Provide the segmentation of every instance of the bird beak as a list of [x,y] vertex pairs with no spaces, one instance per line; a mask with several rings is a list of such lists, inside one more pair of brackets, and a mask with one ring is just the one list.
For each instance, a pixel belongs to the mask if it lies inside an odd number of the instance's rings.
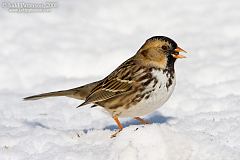
[[[180,54],[173,54],[171,55],[175,58],[186,58],[186,56]],[[188,53],[186,51],[179,47],[178,47],[174,50],[175,52],[176,53],[183,52]]]

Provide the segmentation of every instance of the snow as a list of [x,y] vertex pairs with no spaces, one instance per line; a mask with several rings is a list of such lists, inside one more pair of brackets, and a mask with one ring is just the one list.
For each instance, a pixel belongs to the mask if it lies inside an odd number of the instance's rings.
[[[0,160],[75,160],[79,159],[84,160],[123,160],[127,159],[136,160],[142,159],[181,160],[240,160],[240,56],[239,52],[240,48],[240,21],[240,2],[236,0],[229,1],[217,0],[152,1],[136,0],[130,1],[124,0],[120,1],[100,0],[78,1],[58,1],[58,8],[52,9],[51,13],[32,13],[26,14],[10,13],[4,8],[0,8],[0,44],[1,48],[0,57]],[[86,106],[78,109],[74,108],[83,102],[67,98],[52,98],[30,102],[21,101],[23,97],[43,92],[76,87],[95,80],[103,78],[125,60],[134,54],[146,39],[156,35],[163,35],[171,37],[184,49],[188,51],[187,59],[176,61],[177,84],[173,94],[166,104],[155,112],[144,117],[154,123],[144,126],[131,119],[121,119],[125,128],[116,138],[111,139],[110,136],[115,130],[117,126],[105,110],[99,107],[93,108]]]

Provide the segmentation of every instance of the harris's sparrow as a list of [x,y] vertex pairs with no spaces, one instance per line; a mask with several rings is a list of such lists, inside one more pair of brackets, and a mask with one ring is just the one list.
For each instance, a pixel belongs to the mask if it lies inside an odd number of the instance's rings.
[[162,106],[168,99],[171,95],[174,89],[176,82],[176,78],[174,68],[174,64],[177,58],[185,58],[185,56],[179,54],[179,52],[186,52],[179,47],[172,39],[164,36],[156,36],[147,40],[134,56],[127,60],[123,63],[104,79],[79,87],[67,90],[45,93],[24,98],[24,100],[35,100],[48,97],[65,96],[85,101],[77,107],[79,107],[91,103],[91,104],[100,106],[106,109],[112,116],[119,128],[119,130],[111,136],[115,137],[117,133],[124,129],[118,118],[119,117],[131,117],[139,121],[144,124],[148,123],[139,117],[150,113]]

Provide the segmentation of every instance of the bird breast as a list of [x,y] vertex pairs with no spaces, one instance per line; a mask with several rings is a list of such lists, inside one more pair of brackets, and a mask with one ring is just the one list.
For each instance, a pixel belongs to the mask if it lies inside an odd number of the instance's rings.
[[131,117],[142,116],[150,113],[153,112],[160,107],[168,100],[172,93],[174,89],[176,82],[175,75],[174,71],[172,72],[161,70],[152,70],[151,75],[152,73],[153,80],[147,85],[141,94],[141,98],[139,102],[130,106],[129,106],[127,110],[121,111],[121,113],[120,117]]

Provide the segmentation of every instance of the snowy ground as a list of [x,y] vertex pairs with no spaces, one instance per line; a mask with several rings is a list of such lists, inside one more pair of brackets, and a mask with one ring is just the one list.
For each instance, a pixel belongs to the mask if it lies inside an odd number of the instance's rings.
[[[0,131],[0,160],[117,160],[143,160],[240,160],[240,155],[240,20],[240,2],[236,0],[229,1],[223,0],[148,1],[140,0],[131,1],[127,0],[117,1],[106,0],[92,1],[77,1],[59,1],[59,6],[50,13],[15,14],[1,8],[0,13]],[[173,95],[165,105],[154,113],[145,117],[154,124],[143,126],[132,120],[126,119],[121,119],[126,127],[114,140],[109,138],[116,128],[114,121],[102,108],[90,109],[90,105],[79,109],[74,108],[82,102],[73,99],[63,98],[54,98],[31,102],[22,102],[23,97],[38,93],[75,87],[104,77],[127,58],[133,55],[146,39],[155,35],[166,35],[177,41],[179,45],[190,53],[187,59],[177,61],[176,67],[177,75],[177,85]]]

